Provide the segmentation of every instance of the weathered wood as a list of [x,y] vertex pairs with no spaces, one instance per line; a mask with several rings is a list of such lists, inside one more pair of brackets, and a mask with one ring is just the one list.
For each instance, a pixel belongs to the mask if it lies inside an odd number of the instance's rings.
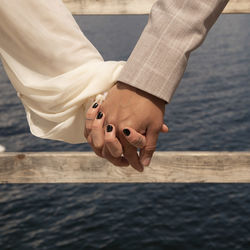
[[[63,0],[66,5],[70,11],[74,14],[103,14],[101,15],[110,14],[148,14],[153,4],[157,0]],[[250,0],[230,0],[223,13],[250,13]]]
[[237,13],[241,14],[246,13],[250,13],[250,0],[230,0],[230,1],[227,5],[223,12],[224,13],[226,14]]
[[235,183],[250,182],[250,152],[156,152],[150,167],[146,167],[143,173],[138,172],[131,167],[116,167],[91,153],[66,152],[64,153],[0,153],[0,183],[96,183],[119,183],[142,182],[172,182],[187,182],[191,183],[200,182]]

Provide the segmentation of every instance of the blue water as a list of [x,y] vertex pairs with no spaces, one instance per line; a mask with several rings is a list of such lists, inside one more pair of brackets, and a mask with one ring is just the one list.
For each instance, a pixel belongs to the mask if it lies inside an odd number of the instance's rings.
[[[182,249],[250,249],[250,185],[246,184],[136,184],[108,184],[42,185],[0,185],[0,249],[137,249],[167,249],[171,250]],[[203,45],[192,54],[186,73],[171,103],[166,108],[165,119],[171,131],[160,136],[157,150],[172,150],[250,151],[250,15],[223,15],[213,27]],[[91,148],[86,144],[73,145],[36,138],[30,134],[23,109],[2,67],[0,67],[0,143],[9,151],[87,151]],[[75,16],[76,20],[87,36],[100,51],[106,60],[126,60],[133,48],[147,20],[147,16]]]

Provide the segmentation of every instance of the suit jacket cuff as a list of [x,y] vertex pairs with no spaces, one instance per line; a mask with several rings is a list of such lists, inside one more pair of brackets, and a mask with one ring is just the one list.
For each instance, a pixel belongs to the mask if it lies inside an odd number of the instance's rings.
[[120,75],[117,79],[120,81],[145,91],[166,101],[170,102],[173,95],[181,79],[186,68],[188,59],[191,52],[201,45],[207,33],[219,16],[228,1],[229,0],[215,0],[211,1],[203,0],[187,0],[183,1],[169,0],[158,0],[153,6],[150,15],[149,21],[142,34]]

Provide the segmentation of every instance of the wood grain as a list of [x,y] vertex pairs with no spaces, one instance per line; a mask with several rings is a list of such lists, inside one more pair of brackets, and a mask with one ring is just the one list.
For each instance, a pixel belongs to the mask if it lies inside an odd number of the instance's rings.
[[250,13],[250,0],[230,0],[223,12],[224,13],[228,14],[235,13]]
[[132,183],[149,183],[153,182],[176,183],[174,182],[182,183],[186,182],[193,183],[201,183],[206,182],[215,183],[239,183],[250,182],[250,152],[156,152],[150,167],[146,167],[143,173],[138,172],[131,167],[122,168],[113,166],[103,159],[96,156],[92,153],[84,153],[72,152],[58,153],[0,153],[0,183]]
[[[153,3],[157,0],[63,0],[66,5],[70,11],[74,14],[99,14],[103,15],[110,14],[148,14],[151,10]],[[223,13],[250,13],[250,0],[230,0]]]

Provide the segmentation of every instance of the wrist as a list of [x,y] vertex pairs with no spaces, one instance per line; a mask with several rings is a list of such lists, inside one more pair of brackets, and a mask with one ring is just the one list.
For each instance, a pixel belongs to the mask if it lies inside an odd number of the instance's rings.
[[127,90],[131,92],[131,93],[135,93],[148,99],[155,103],[160,103],[158,104],[165,105],[169,103],[164,100],[143,90],[135,87],[123,82],[118,81],[116,84],[117,89],[122,90]]

